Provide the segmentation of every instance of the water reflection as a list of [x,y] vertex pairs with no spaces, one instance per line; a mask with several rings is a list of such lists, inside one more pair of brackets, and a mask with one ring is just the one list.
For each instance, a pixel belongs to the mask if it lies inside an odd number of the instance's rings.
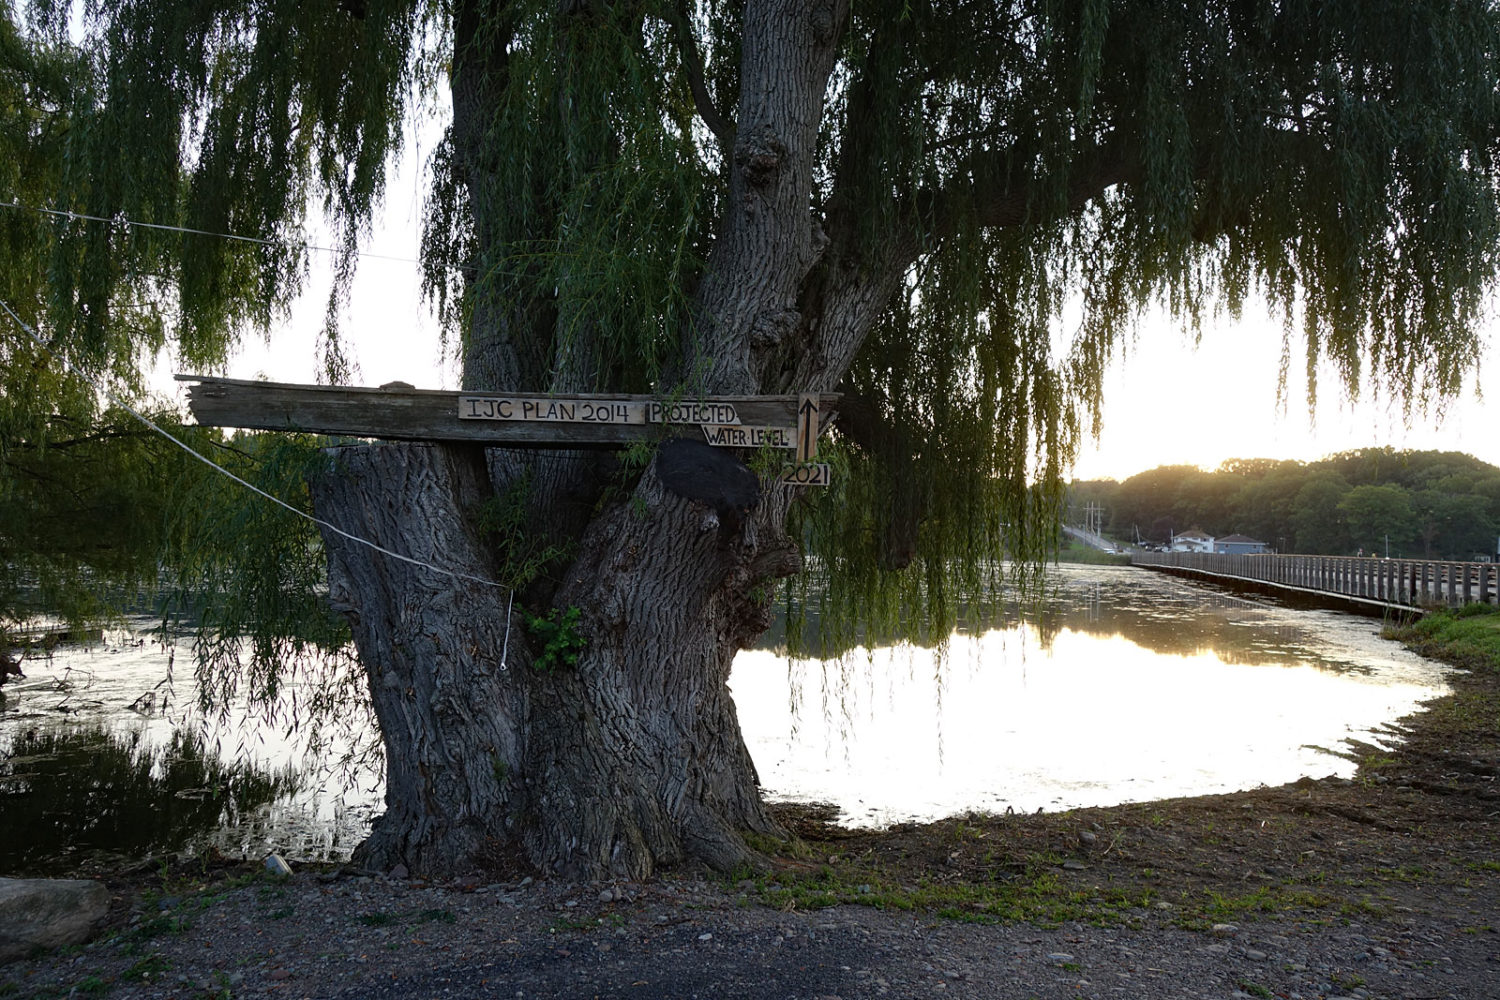
[[[847,823],[865,825],[942,816],[973,809],[1030,811],[1228,790],[1353,769],[1327,751],[1351,737],[1379,743],[1379,729],[1443,690],[1442,669],[1378,638],[1378,622],[1345,614],[1290,609],[1127,567],[1066,567],[1053,574],[1041,601],[973,611],[943,656],[913,645],[887,642],[823,662],[791,662],[774,648],[745,651],[730,678],[744,732],[769,795],[836,802]],[[343,744],[321,755],[282,728],[252,724],[242,705],[220,720],[196,714],[193,678],[174,675],[171,649],[130,639],[90,648],[60,649],[52,662],[28,661],[28,679],[7,685],[0,711],[0,849],[16,851],[33,844],[137,854],[215,847],[230,855],[346,858],[382,805],[383,785],[378,769],[333,769]],[[28,790],[39,781],[80,796],[58,806]],[[48,860],[0,854],[0,874]],[[289,706],[300,696],[294,683],[283,692]],[[199,798],[178,795],[184,789],[211,789]],[[79,730],[110,733],[101,744]]]
[[938,817],[970,809],[1033,811],[1222,791],[1352,771],[1352,764],[1328,752],[1351,738],[1380,743],[1382,727],[1444,690],[1441,668],[1379,638],[1377,621],[1332,612],[1294,610],[1197,587],[1146,571],[1106,567],[1064,567],[1052,575],[1045,598],[1033,608],[997,609],[953,637],[945,656],[910,645],[857,649],[834,661],[790,663],[772,650],[747,651],[737,660],[732,682],[746,734],[767,790],[774,796],[835,802],[853,826]]
[[299,858],[345,859],[367,832],[384,792],[378,761],[362,758],[340,763],[370,735],[355,730],[364,717],[352,706],[353,725],[324,730],[321,743],[287,729],[305,693],[295,678],[285,686],[273,711],[279,723],[266,725],[242,703],[230,704],[222,715],[206,716],[197,709],[197,687],[191,672],[174,670],[174,647],[124,630],[88,646],[59,646],[51,657],[27,660],[24,678],[7,684],[0,700],[0,873],[65,870],[83,853],[110,852],[131,858],[173,851],[218,850],[227,855],[257,857],[273,851]]
[[0,761],[0,872],[56,873],[70,869],[83,858],[136,858],[179,849],[186,843],[238,822],[242,816],[296,791],[296,778],[289,770],[266,772],[245,763],[225,763],[204,746],[200,735],[194,730],[175,731],[165,745],[153,745],[140,730],[121,734],[99,727],[28,728],[15,736]]

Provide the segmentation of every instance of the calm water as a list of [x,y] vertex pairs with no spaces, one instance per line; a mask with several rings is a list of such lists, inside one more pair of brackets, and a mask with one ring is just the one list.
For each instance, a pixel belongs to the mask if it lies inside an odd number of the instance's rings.
[[968,809],[1036,811],[1225,791],[1354,771],[1354,764],[1333,753],[1348,739],[1385,743],[1384,726],[1445,691],[1444,668],[1379,637],[1379,621],[1336,612],[1293,609],[1125,567],[1060,567],[1038,614],[1004,616],[990,631],[953,636],[945,659],[912,645],[858,650],[838,661],[792,663],[770,651],[747,651],[737,660],[732,682],[745,734],[767,790],[774,796],[837,803],[846,825],[874,825],[951,815]]
[[[1229,790],[1353,770],[1335,751],[1346,738],[1382,743],[1382,727],[1445,690],[1442,668],[1379,638],[1377,621],[1338,613],[1287,609],[1128,568],[1064,567],[1055,572],[1039,611],[998,616],[991,628],[955,634],[943,656],[909,645],[856,650],[833,662],[790,662],[772,649],[742,652],[731,678],[743,729],[771,797],[835,802],[850,826],[933,818],[971,809],[1033,811]],[[376,770],[335,766],[353,735],[320,754],[274,727],[250,725],[239,712],[218,723],[197,716],[190,676],[161,646],[119,634],[96,646],[59,651],[50,662],[27,663],[28,680],[7,685],[0,716],[0,872],[70,863],[80,854],[107,850],[133,857],[186,847],[257,856],[274,850],[296,857],[345,858],[380,808],[381,780]],[[17,844],[61,845],[61,849],[17,854]]]

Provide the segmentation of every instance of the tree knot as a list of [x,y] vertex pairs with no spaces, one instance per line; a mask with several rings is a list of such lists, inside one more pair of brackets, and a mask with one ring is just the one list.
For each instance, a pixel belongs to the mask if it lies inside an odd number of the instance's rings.
[[835,17],[832,4],[826,3],[821,3],[812,7],[808,14],[809,22],[815,42],[820,45],[826,45],[834,38],[835,30]]
[[794,310],[775,310],[760,313],[756,318],[750,332],[751,348],[758,350],[770,349],[782,343],[797,327],[801,321],[801,314]]
[[786,147],[769,124],[761,124],[740,134],[735,145],[735,160],[750,185],[760,187],[768,185],[773,179],[787,151]]

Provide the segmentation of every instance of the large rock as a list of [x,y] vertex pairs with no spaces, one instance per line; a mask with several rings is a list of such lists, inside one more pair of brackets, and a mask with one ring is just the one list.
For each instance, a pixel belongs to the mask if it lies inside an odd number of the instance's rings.
[[79,943],[87,939],[100,919],[107,913],[110,899],[108,891],[102,883],[85,880],[29,880],[0,878],[0,964],[25,957],[34,951]]

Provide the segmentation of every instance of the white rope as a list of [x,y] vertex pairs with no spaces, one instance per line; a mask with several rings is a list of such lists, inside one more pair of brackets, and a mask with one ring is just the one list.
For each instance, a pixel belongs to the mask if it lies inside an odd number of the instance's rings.
[[514,598],[514,588],[510,592],[506,616],[507,626],[502,649],[502,657],[498,668],[503,672],[508,669],[507,663],[511,616]]
[[[502,586],[496,582],[468,574],[437,566],[422,560],[392,551],[378,544],[350,533],[327,521],[298,509],[229,471],[198,452],[119,399],[106,388],[100,386],[86,374],[52,350],[51,346],[4,301],[0,299],[0,306],[43,350],[76,376],[83,379],[100,391],[115,405],[126,411],[151,430],[163,437],[193,457],[223,475],[273,503],[350,541],[367,547],[395,559],[455,578],[493,587]],[[506,640],[507,650],[510,625],[510,612],[508,608]]]

